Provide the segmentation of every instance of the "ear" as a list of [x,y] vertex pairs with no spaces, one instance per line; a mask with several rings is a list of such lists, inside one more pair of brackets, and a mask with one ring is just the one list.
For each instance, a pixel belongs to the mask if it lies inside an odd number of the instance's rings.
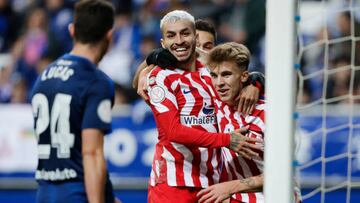
[[199,39],[199,33],[196,32],[196,39],[195,37],[196,41],[196,46],[199,47],[200,46]]
[[243,71],[241,74],[241,83],[244,83],[248,81],[249,76],[249,72],[247,71]]
[[165,48],[164,41],[162,37],[160,40],[162,48],[166,49]]
[[106,37],[108,40],[112,40],[113,32],[114,32],[114,28],[111,29],[107,32]]
[[68,30],[70,34],[71,37],[74,38],[74,24],[72,23],[71,22],[68,26]]

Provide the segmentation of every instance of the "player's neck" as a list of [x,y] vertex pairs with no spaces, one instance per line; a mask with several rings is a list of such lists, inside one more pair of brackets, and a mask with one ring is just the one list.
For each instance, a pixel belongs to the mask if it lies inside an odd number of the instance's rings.
[[80,56],[85,58],[91,61],[92,63],[97,64],[98,64],[100,60],[99,59],[100,52],[98,48],[96,46],[92,46],[88,44],[76,43],[70,53],[70,54]]
[[193,55],[188,61],[178,63],[178,68],[179,68],[186,71],[192,72],[196,71],[196,57],[194,53],[194,57]]
[[233,109],[235,104],[234,101],[226,101],[228,102],[224,102],[230,107],[232,108],[230,109]]

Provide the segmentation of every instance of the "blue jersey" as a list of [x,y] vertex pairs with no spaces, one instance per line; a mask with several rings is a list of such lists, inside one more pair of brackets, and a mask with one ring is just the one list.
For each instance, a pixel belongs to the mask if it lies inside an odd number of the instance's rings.
[[104,133],[108,133],[111,129],[111,107],[113,103],[114,95],[114,87],[112,81],[90,61],[82,57],[66,54],[48,66],[39,77],[36,82],[32,94],[32,103],[35,123],[35,130],[38,137],[38,155],[39,161],[35,176],[38,181],[54,182],[67,181],[83,181],[82,148],[82,144],[81,133],[83,129],[90,128],[101,129]]

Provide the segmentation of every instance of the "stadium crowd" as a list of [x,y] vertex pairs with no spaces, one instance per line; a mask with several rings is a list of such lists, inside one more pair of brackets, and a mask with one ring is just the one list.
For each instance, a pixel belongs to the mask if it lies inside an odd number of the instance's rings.
[[[234,41],[245,44],[250,50],[252,54],[252,63],[249,67],[250,71],[264,71],[265,0],[157,0],[112,0],[116,8],[115,32],[111,48],[100,64],[100,68],[113,79],[116,84],[116,104],[130,104],[139,98],[131,87],[131,82],[137,67],[152,49],[159,47],[160,36],[159,23],[161,16],[174,9],[186,9],[197,18],[209,20],[216,26],[218,33],[218,42]],[[29,95],[35,80],[49,62],[69,51],[72,45],[72,41],[68,32],[68,25],[72,20],[74,0],[0,0],[0,103],[29,103]],[[336,14],[316,33],[301,36],[303,44],[299,48],[315,42],[324,41],[314,48],[305,50],[302,56],[300,66],[301,72],[306,75],[323,69],[324,65],[328,67],[329,75],[323,74],[304,80],[304,93],[301,100],[304,104],[323,98],[323,88],[326,88],[326,98],[338,97],[333,102],[347,102],[348,98],[344,99],[340,96],[351,94],[360,95],[360,71],[356,70],[352,80],[350,64],[359,65],[360,44],[354,41],[360,34],[360,10],[354,10],[350,12],[338,12],[349,6],[348,0],[340,2],[334,3],[333,7],[337,10]],[[331,43],[327,46],[329,40],[345,37],[343,41]],[[355,51],[350,52],[353,43]],[[325,86],[323,80],[327,81]]]

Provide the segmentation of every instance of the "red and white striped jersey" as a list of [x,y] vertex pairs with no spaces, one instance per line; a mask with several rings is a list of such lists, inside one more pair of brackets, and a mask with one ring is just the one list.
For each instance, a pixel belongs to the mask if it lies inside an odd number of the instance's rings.
[[166,183],[171,186],[176,186],[199,187],[204,188],[218,182],[220,178],[221,149],[220,147],[229,145],[230,137],[229,133],[218,133],[218,128],[213,100],[214,90],[211,84],[211,79],[208,71],[197,61],[197,71],[193,72],[189,72],[179,69],[164,70],[158,67],[151,72],[148,77],[148,93],[150,100],[150,105],[154,114],[159,135],[154,157],[150,179],[150,184],[153,186],[159,183]]
[[[216,105],[214,105],[218,108],[217,117],[220,131],[225,132],[231,132],[239,128],[249,125],[249,133],[246,134],[246,136],[259,139],[264,139],[264,132],[265,128],[264,117],[264,109],[265,105],[263,100],[259,100],[259,101],[256,105],[254,111],[250,115],[246,116],[241,115],[223,102],[215,100]],[[235,152],[227,148],[223,147],[222,150],[222,156],[223,162],[221,176],[221,182],[239,179],[243,179],[259,175],[263,172],[263,150],[256,151],[258,152],[262,160],[251,160],[244,158]],[[239,193],[235,194],[231,197],[242,202],[257,203],[264,201],[264,197],[262,192],[250,193]],[[263,143],[262,146],[263,149]]]

